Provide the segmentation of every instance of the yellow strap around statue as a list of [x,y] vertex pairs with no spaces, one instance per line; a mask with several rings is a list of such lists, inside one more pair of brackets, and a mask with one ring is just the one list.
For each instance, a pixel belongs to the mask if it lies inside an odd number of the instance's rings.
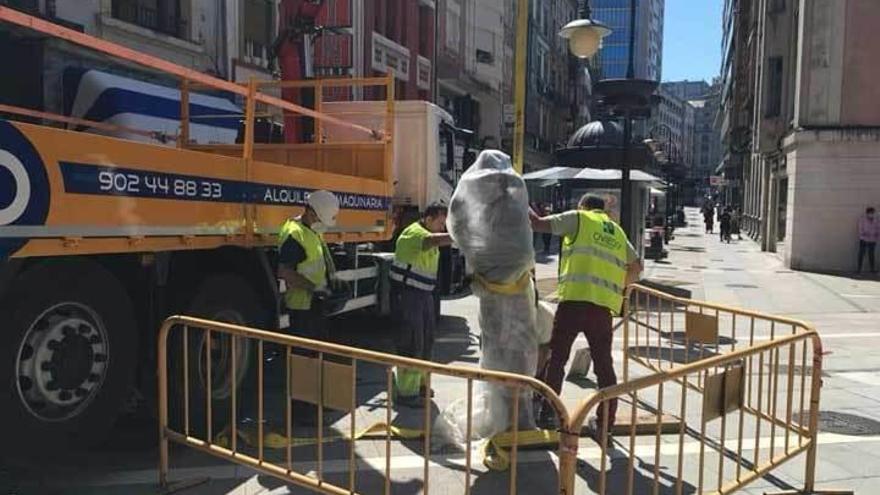
[[474,273],[474,280],[487,290],[494,293],[505,295],[516,295],[521,293],[528,285],[532,275],[527,270],[517,281],[510,283],[496,283],[488,281],[478,273]]
[[[513,445],[514,432],[504,432],[494,436],[483,445],[483,463],[488,469],[496,471],[506,471],[510,465],[510,456],[508,451]],[[378,422],[354,434],[354,440],[373,438],[384,439],[390,431],[392,437],[404,440],[413,440],[423,438],[423,430],[399,427],[382,422]],[[559,441],[559,432],[548,430],[526,430],[517,433],[517,447],[555,447]],[[318,437],[288,438],[284,435],[273,431],[266,431],[263,437],[264,448],[283,449],[289,447],[300,447],[318,444]],[[256,426],[238,427],[237,434],[240,440],[254,448],[258,443]],[[228,427],[215,437],[215,444],[222,447],[230,448],[230,428]],[[323,436],[323,443],[350,440],[348,435]]]

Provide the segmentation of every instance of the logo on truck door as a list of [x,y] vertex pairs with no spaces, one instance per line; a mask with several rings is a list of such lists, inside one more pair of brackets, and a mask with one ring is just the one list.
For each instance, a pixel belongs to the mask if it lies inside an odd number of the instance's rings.
[[27,242],[28,228],[43,225],[48,214],[49,204],[49,184],[43,161],[29,140],[15,127],[7,121],[0,120],[0,260],[7,258],[17,251]]

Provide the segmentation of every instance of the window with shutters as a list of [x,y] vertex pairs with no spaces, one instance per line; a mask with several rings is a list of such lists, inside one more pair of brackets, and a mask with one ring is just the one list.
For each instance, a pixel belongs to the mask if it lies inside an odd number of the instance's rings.
[[244,22],[243,31],[243,42],[241,46],[241,56],[247,62],[267,67],[275,29],[275,4],[270,0],[243,0],[243,18]]

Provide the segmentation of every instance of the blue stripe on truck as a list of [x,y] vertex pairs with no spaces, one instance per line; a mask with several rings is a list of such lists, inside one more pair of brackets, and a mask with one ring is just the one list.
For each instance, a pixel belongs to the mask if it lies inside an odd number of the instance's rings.
[[[172,200],[258,204],[292,206],[304,206],[309,193],[316,189],[187,175],[92,164],[61,161],[60,165],[65,192],[75,194],[135,197]],[[392,200],[388,197],[337,191],[331,191],[338,197],[341,209],[376,211],[384,211],[390,208]]]

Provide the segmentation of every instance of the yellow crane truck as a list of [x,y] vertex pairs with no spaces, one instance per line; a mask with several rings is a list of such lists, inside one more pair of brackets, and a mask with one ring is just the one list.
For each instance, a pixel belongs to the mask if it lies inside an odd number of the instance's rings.
[[[381,256],[361,256],[366,244],[390,241],[394,230],[394,80],[389,78],[234,83],[218,79],[0,6],[0,22],[8,28],[63,40],[178,79],[179,131],[172,138],[126,127],[125,123],[91,121],[88,116],[62,115],[3,105],[0,114],[0,437],[12,445],[59,448],[88,446],[103,438],[135,389],[135,375],[142,376],[141,393],[148,397],[154,386],[156,328],[167,315],[180,313],[265,328],[280,328],[279,291],[273,260],[277,229],[283,220],[300,212],[310,191],[327,188],[338,196],[341,206],[337,228],[327,233],[326,240],[338,250],[339,281],[347,287],[340,311],[379,304],[382,283]],[[215,415],[229,410],[223,406],[246,372],[232,379],[228,370],[235,349],[239,369],[247,369],[250,347],[212,338],[210,356],[205,356],[205,335],[188,332],[191,408],[204,407],[204,370],[211,363]],[[208,115],[195,103],[201,92],[232,94],[239,105],[240,134],[231,142],[198,142],[191,130],[213,118],[229,119],[231,114]],[[382,96],[374,109],[377,125],[371,127],[346,118],[339,106],[334,115],[319,112],[323,95],[354,86],[377,86]],[[278,121],[300,118],[312,119],[317,140],[294,144],[259,139],[258,121],[274,118]],[[279,87],[312,88],[316,106],[307,109],[276,97]],[[178,337],[170,356],[181,355],[183,344]],[[331,125],[338,138],[323,138]],[[346,139],[338,139],[339,129],[345,129]]]

